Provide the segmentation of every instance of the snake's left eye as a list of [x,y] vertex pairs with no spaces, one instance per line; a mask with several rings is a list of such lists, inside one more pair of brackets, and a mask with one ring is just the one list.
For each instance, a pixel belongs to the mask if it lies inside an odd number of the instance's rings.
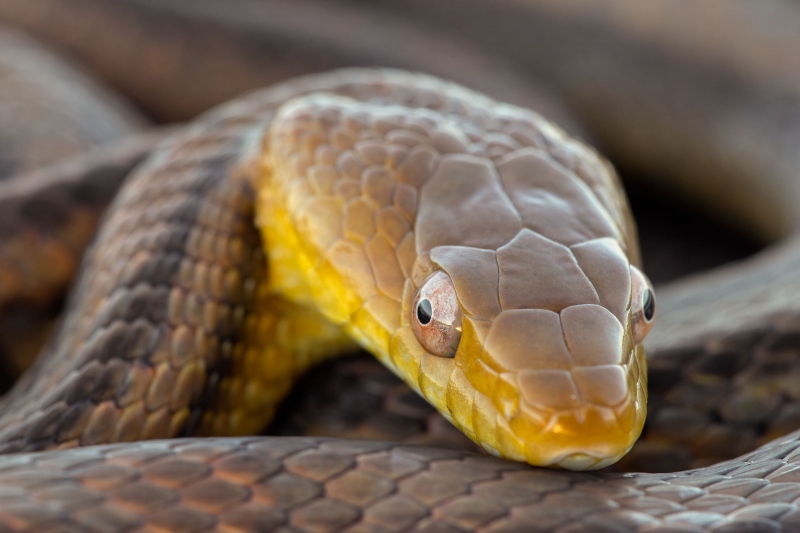
[[449,276],[441,270],[430,276],[423,284],[416,296],[411,312],[411,321],[414,332],[420,343],[432,354],[444,357],[454,357],[460,340],[462,327],[462,313],[457,298],[455,288]]
[[635,267],[630,266],[632,286],[631,301],[631,324],[634,344],[640,344],[649,332],[655,319],[656,305],[655,294],[651,283],[641,271]]

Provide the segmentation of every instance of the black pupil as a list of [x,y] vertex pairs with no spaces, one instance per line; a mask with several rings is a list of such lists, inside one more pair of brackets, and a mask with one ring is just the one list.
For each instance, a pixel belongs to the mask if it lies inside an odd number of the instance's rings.
[[643,294],[643,312],[644,318],[648,321],[652,320],[654,315],[655,305],[654,299],[651,289],[646,289]]
[[430,302],[428,299],[424,299],[419,302],[417,309],[417,316],[419,321],[422,325],[426,325],[431,322],[432,316],[432,307]]

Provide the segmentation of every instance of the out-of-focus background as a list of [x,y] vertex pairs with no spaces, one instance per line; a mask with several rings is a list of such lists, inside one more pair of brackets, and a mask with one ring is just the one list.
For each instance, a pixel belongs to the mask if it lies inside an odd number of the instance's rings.
[[[581,1],[529,0],[371,0],[240,0],[108,1],[1,0],[0,19],[24,29],[119,94],[154,122],[183,121],[240,93],[301,74],[350,65],[391,66],[425,71],[455,80],[499,98],[534,107],[597,146],[613,160],[627,182],[643,238],[645,268],[656,283],[748,254],[785,232],[786,221],[763,222],[764,206],[774,204],[778,193],[766,188],[756,195],[751,190],[758,178],[752,168],[778,148],[759,148],[759,140],[784,136],[795,129],[788,123],[800,85],[791,44],[797,37],[798,6],[788,1],[758,2],[714,0],[698,4],[688,0],[639,2],[632,0]],[[704,178],[727,173],[727,190],[717,189],[725,180]]]

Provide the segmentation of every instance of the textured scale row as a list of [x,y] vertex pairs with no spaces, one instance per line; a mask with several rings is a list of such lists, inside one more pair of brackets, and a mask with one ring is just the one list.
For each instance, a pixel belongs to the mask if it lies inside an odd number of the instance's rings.
[[344,531],[351,532],[440,531],[465,532],[558,531],[727,532],[792,530],[800,521],[797,457],[798,443],[791,439],[741,460],[721,464],[711,469],[684,474],[620,475],[578,474],[535,469],[469,453],[368,441],[346,441],[285,437],[268,438],[162,441],[88,448],[66,454],[55,452],[11,456],[0,460],[0,525],[22,531],[126,531],[134,529],[184,531]]

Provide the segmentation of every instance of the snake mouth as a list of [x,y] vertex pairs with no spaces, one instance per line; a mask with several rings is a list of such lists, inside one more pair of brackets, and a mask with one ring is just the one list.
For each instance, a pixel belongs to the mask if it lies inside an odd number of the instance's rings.
[[[646,411],[646,385],[643,381],[644,349],[636,345],[623,360],[622,364],[587,367],[574,367],[570,370],[521,371],[517,377],[520,388],[518,408],[513,412],[506,412],[498,427],[507,428],[513,437],[502,439],[499,454],[508,457],[513,453],[530,464],[576,470],[595,470],[614,464],[630,450],[641,432]],[[615,391],[614,395],[607,394],[609,387]]]
[[[503,317],[492,323],[488,334],[482,335],[479,322],[465,316],[460,355],[481,354],[471,360],[467,357],[435,361],[441,366],[453,361],[453,369],[442,392],[446,409],[439,409],[472,439],[491,454],[535,465],[579,470],[603,468],[619,460],[631,447],[641,432],[646,412],[645,354],[642,345],[630,346],[630,335],[621,334],[613,356],[610,341],[603,344],[608,350],[589,350],[599,345],[592,336],[584,336],[583,351],[571,351],[566,344],[561,344],[561,359],[548,356],[554,352],[536,351],[527,340],[554,339],[549,347],[558,346],[556,340],[564,339],[558,314],[546,311],[517,310],[503,313]],[[493,343],[492,335],[503,328],[527,333],[534,329],[544,335],[527,337],[517,344]]]
[[[602,468],[615,462],[629,451],[641,431],[633,401],[626,401],[615,409],[589,404],[574,410],[562,411],[550,414],[545,426],[533,437],[520,435],[525,442],[524,448],[527,462],[542,466],[558,467],[573,470],[592,470]],[[526,426],[531,427],[530,419],[524,422],[511,419],[510,426],[520,429]]]
[[587,471],[598,470],[614,464],[630,451],[632,444],[619,454],[609,457],[596,457],[588,454],[580,453],[574,453],[566,456],[555,462],[554,466],[568,470],[575,471]]

